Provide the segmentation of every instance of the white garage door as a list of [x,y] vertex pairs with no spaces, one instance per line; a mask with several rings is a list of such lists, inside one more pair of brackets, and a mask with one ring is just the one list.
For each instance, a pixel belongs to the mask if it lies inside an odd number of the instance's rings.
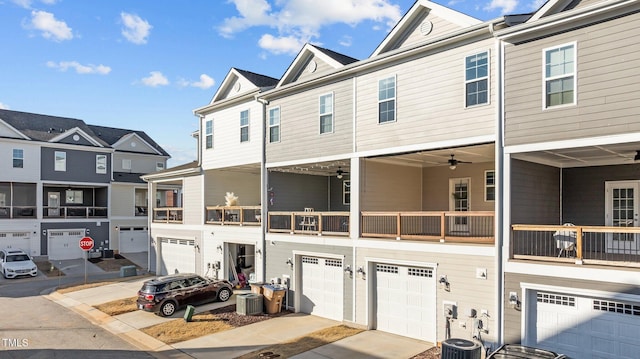
[[195,240],[172,239],[164,238],[161,241],[161,275],[164,275],[178,273],[191,273],[195,272]]
[[85,257],[85,253],[79,246],[79,242],[85,235],[85,230],[48,230],[48,247],[49,249],[48,256],[50,260],[58,260],[77,259]]
[[376,329],[379,330],[426,341],[435,342],[436,318],[436,286],[433,268],[414,267],[385,264],[376,264],[376,310]]
[[529,332],[531,337],[525,339],[526,343],[567,355],[571,358],[590,359],[640,358],[640,303],[633,303],[604,299],[582,297],[548,292],[532,292],[535,297],[535,309],[528,314],[537,321],[529,323]]
[[131,228],[121,228],[119,234],[119,251],[122,253],[130,253],[147,252],[149,248],[149,238],[147,228],[137,227]]
[[0,235],[0,249],[6,248],[11,249],[21,249],[26,253],[31,254],[30,249],[30,237],[29,232],[2,232]]
[[343,264],[341,259],[334,259],[304,256],[302,259],[302,290],[300,303],[302,312],[340,321],[343,319],[343,283],[344,277]]

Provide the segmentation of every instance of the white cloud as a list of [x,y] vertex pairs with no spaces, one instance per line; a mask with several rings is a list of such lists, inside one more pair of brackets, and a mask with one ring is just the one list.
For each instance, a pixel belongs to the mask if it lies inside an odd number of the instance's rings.
[[111,68],[107,66],[103,65],[92,65],[94,64],[83,65],[75,61],[65,61],[56,63],[52,61],[48,61],[47,66],[51,68],[55,68],[61,71],[66,71],[71,68],[75,69],[76,73],[81,74],[96,74],[105,75],[111,73]]
[[142,19],[138,15],[121,12],[121,19],[124,26],[121,33],[127,40],[135,44],[145,44],[149,35],[150,35],[150,31],[153,27],[147,21]]
[[157,71],[151,71],[149,77],[144,78],[141,80],[144,85],[147,86],[151,87],[164,86],[169,84],[169,81],[161,72]]
[[12,0],[12,2],[19,6],[24,8],[27,9],[31,9],[32,0]]
[[199,78],[199,81],[189,83],[189,86],[195,87],[203,89],[208,89],[214,86],[215,82],[215,80],[206,74],[201,74]]
[[495,10],[500,9],[500,13],[503,14],[512,13],[518,5],[518,0],[492,0],[484,9],[487,11],[491,11]]
[[0,103],[0,109],[10,109],[9,106],[1,102]]
[[340,45],[344,47],[348,47],[352,46],[353,40],[351,36],[346,35],[342,37],[342,38],[339,42]]
[[264,34],[261,38],[259,44],[262,48],[273,53],[297,53],[301,46],[297,45],[294,51],[290,46],[294,44],[304,44],[319,36],[320,31],[323,27],[338,23],[348,24],[354,26],[361,22],[369,20],[386,24],[387,28],[391,28],[401,17],[400,6],[391,4],[390,0],[325,0],[320,7],[318,3],[306,0],[274,1],[273,6],[266,0],[229,0],[236,5],[239,16],[225,19],[219,29],[221,35],[225,37],[232,37],[234,33],[242,31],[250,27],[265,26],[276,30],[277,34]]
[[32,11],[31,14],[32,18],[29,27],[33,28],[42,32],[42,37],[56,41],[71,40],[73,37],[72,29],[63,21],[57,20],[52,13],[41,11]]

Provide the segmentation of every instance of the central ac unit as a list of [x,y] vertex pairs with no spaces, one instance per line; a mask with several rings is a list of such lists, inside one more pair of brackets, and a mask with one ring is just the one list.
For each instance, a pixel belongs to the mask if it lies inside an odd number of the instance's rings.
[[247,294],[241,294],[237,296],[236,303],[236,312],[241,315],[255,315],[263,313],[263,297],[261,294],[249,293]]
[[475,342],[469,340],[463,339],[452,338],[446,340],[442,342],[441,359],[481,359],[482,353],[482,349],[481,345]]

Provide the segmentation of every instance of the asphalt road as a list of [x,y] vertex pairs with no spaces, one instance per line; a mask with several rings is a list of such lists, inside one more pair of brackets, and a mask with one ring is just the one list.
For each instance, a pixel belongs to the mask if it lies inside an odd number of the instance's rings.
[[[103,329],[76,313],[48,300],[41,295],[49,292],[60,284],[73,283],[83,284],[85,277],[70,277],[48,278],[41,275],[36,278],[25,278],[9,280],[0,278],[0,359],[48,359],[52,358],[77,359],[105,359],[110,358],[149,359],[155,357],[146,352],[140,351],[131,344]],[[107,273],[107,274],[91,276],[90,280],[116,278],[118,273]]]

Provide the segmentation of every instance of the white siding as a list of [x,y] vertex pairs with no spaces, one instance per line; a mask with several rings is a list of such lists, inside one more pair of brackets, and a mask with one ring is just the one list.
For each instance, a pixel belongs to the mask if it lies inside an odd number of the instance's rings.
[[189,224],[204,224],[204,212],[205,210],[203,202],[203,194],[204,190],[202,186],[202,176],[184,177],[183,184],[183,223],[188,225]]

